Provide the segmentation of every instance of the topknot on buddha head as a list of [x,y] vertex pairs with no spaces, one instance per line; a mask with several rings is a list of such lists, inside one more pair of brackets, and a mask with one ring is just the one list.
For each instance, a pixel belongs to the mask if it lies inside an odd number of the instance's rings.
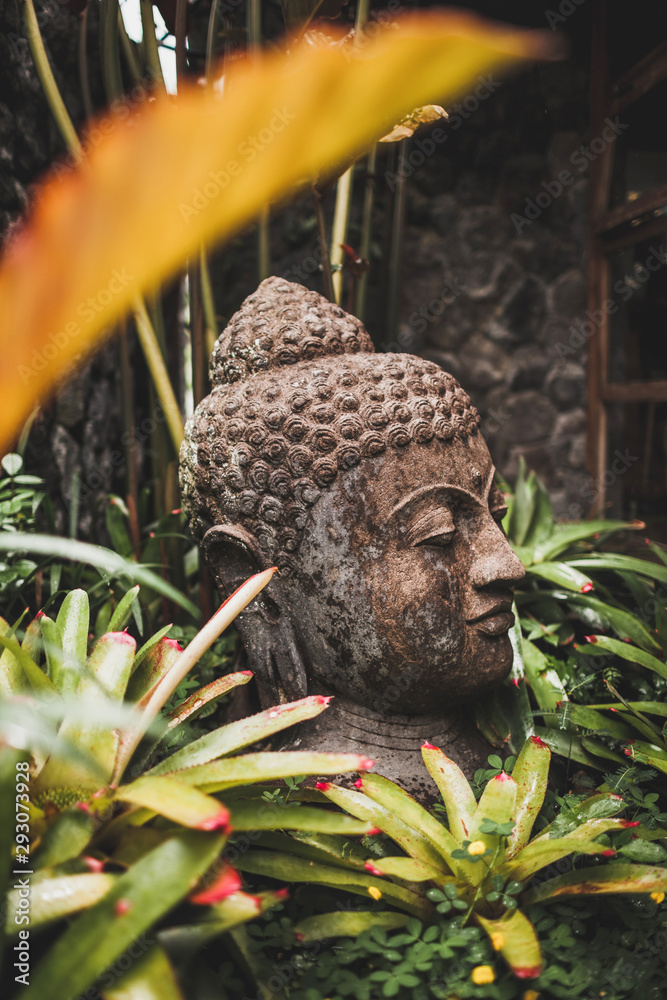
[[211,359],[212,393],[200,403],[187,425],[180,470],[183,501],[194,535],[200,540],[213,525],[237,525],[253,535],[268,565],[275,564],[286,574],[294,568],[296,551],[310,511],[322,492],[342,473],[390,449],[400,453],[415,442],[427,447],[434,441],[464,440],[477,433],[480,419],[468,396],[453,377],[432,363],[408,354],[375,354],[370,337],[360,322],[318,294],[278,278],[270,278],[247,299],[217,341]]
[[214,387],[238,382],[253,374],[331,356],[374,351],[371,339],[360,321],[315,292],[277,277],[271,277],[262,282],[258,289],[246,299],[217,341],[211,356],[210,377]]

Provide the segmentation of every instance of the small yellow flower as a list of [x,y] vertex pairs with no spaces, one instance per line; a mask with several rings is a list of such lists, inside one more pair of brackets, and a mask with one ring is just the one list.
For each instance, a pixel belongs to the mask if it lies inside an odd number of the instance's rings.
[[657,891],[650,894],[651,898],[658,904],[662,903],[665,898],[665,892],[659,892]]
[[524,992],[523,996],[523,1000],[538,1000],[540,994],[536,991],[531,989]]
[[380,889],[375,886],[369,886],[368,891],[369,895],[376,900],[378,900],[382,897],[382,893]]
[[477,985],[489,984],[495,982],[495,973],[493,967],[489,965],[476,966],[472,971],[471,976],[472,981]]
[[498,951],[504,946],[505,940],[504,935],[500,932],[495,932],[491,934],[491,941],[494,949]]
[[485,853],[486,849],[486,845],[482,840],[472,842],[468,845],[467,852],[471,855],[481,855]]

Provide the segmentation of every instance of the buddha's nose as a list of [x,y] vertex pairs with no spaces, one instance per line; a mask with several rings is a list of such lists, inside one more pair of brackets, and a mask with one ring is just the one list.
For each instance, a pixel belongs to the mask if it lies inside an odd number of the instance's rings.
[[473,585],[479,589],[494,584],[503,583],[513,587],[525,577],[525,569],[520,559],[516,556],[500,526],[489,515],[475,540],[473,548],[473,562],[471,568],[471,577]]

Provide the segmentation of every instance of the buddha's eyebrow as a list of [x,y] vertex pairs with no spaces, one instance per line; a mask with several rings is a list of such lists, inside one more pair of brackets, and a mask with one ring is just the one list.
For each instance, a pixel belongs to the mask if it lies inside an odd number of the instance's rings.
[[[393,508],[390,516],[395,516],[418,504],[425,499],[432,497],[437,500],[440,494],[457,494],[468,498],[474,501],[479,501],[480,497],[456,484],[450,483],[443,483],[422,487],[414,491],[401,501]],[[483,496],[488,499],[491,490],[494,484],[495,468],[492,467]]]

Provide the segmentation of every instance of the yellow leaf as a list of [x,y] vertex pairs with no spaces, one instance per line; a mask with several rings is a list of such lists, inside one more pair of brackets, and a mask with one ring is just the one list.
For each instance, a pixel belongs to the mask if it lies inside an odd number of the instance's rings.
[[475,913],[476,919],[490,937],[495,949],[497,941],[500,945],[499,950],[517,977],[522,978],[534,978],[539,975],[543,965],[540,946],[534,927],[526,916],[519,910],[515,910],[498,920],[489,920]]
[[360,46],[314,46],[294,40],[289,48],[233,61],[221,87],[205,88],[192,85],[175,99],[162,94],[127,121],[126,107],[98,124],[97,143],[79,167],[63,168],[39,192],[30,222],[8,248],[0,270],[0,312],[3,324],[2,344],[0,449],[7,445],[35,404],[132,304],[139,293],[155,287],[205,242],[226,237],[247,223],[262,207],[313,177],[359,154],[403,116],[432,99],[447,101],[461,95],[480,74],[499,71],[520,59],[557,56],[553,35],[488,24],[466,14],[423,12],[404,16]]

